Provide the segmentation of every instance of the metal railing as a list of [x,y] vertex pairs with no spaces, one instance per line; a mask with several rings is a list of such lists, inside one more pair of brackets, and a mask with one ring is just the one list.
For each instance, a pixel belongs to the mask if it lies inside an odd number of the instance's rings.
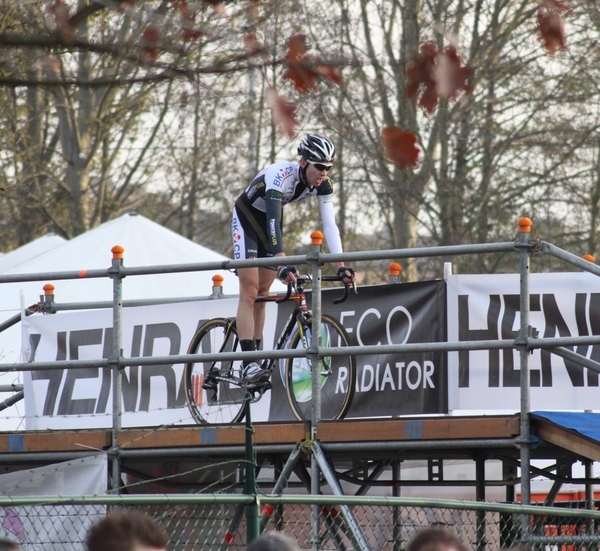
[[[355,355],[392,352],[481,350],[513,348],[519,352],[521,379],[520,435],[515,442],[520,448],[522,476],[521,480],[522,500],[524,504],[530,503],[530,451],[532,444],[529,421],[530,405],[529,358],[532,349],[544,348],[596,371],[600,371],[600,364],[576,354],[564,347],[582,344],[600,344],[600,336],[584,337],[538,338],[533,335],[529,323],[529,258],[534,251],[549,254],[585,271],[600,275],[600,268],[594,264],[544,242],[531,239],[531,220],[520,219],[518,237],[514,242],[376,251],[367,251],[333,254],[323,254],[318,236],[314,236],[310,254],[285,257],[288,264],[309,266],[313,277],[313,295],[314,343],[319,343],[321,308],[321,270],[323,265],[332,262],[356,262],[372,260],[514,252],[518,255],[520,280],[520,330],[515,340],[464,341],[457,343],[438,342],[434,343],[351,347],[343,351],[314,344],[306,353],[300,350],[263,351],[251,353],[236,353],[184,355],[127,358],[122,356],[122,309],[126,305],[122,295],[122,282],[125,277],[154,274],[243,268],[252,266],[273,267],[280,263],[281,259],[263,259],[182,264],[163,266],[127,267],[123,265],[123,251],[121,247],[114,247],[112,265],[106,270],[88,270],[85,279],[107,277],[113,280],[113,300],[109,303],[113,311],[113,347],[111,356],[107,359],[45,362],[36,362],[0,367],[0,371],[60,369],[81,369],[93,367],[111,367],[113,374],[112,446],[109,451],[112,461],[112,484],[115,489],[120,486],[119,450],[117,436],[121,428],[121,376],[123,366],[168,364],[219,359],[308,357],[315,361],[319,358],[349,352]],[[81,279],[81,272],[56,272],[42,274],[0,275],[0,283],[6,282]],[[314,480],[318,480],[321,472],[328,474],[325,462],[319,460],[318,453],[313,453],[311,469]],[[39,310],[68,309],[70,305],[56,305],[47,297],[39,306]],[[528,519],[522,515],[520,530],[525,539],[531,531]],[[318,407],[312,412],[311,437],[315,435],[319,417]],[[318,403],[318,371],[314,370],[313,391]],[[344,522],[351,524],[355,522],[351,514],[344,516]],[[314,507],[312,512],[315,522],[319,513]],[[360,539],[359,531],[355,531],[355,538]]]

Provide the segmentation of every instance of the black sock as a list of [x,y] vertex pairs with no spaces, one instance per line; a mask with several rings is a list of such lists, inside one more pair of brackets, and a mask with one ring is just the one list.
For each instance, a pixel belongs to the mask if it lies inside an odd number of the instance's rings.
[[[240,339],[239,343],[242,351],[256,351],[254,339]],[[244,368],[245,367],[254,360],[243,360],[242,364]]]
[[255,350],[261,350],[261,347],[262,339],[254,339],[255,345]]

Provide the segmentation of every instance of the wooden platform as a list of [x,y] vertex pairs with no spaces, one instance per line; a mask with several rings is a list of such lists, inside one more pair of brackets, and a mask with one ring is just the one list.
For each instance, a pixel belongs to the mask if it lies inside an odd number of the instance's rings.
[[[437,417],[327,421],[319,424],[316,437],[330,464],[341,480],[360,485],[377,484],[371,473],[387,471],[387,481],[378,482],[389,485],[390,465],[415,460],[438,465],[447,460],[474,461],[498,460],[516,471],[520,457],[518,442],[520,424],[518,415],[501,416]],[[123,475],[147,486],[144,491],[216,491],[224,476],[241,479],[235,474],[243,464],[247,434],[245,424],[217,426],[200,425],[163,428],[141,428],[120,430],[118,437],[118,452]],[[87,430],[41,431],[0,433],[0,472],[8,472],[73,459],[97,450],[111,454],[111,430],[106,429]],[[301,422],[256,423],[253,428],[253,438],[258,464],[274,473],[286,463],[292,451],[300,445],[304,473],[310,461],[310,424]],[[533,418],[531,427],[535,442],[531,450],[531,459],[549,459],[563,465],[586,458],[600,461],[600,444],[573,435],[568,431]],[[513,473],[505,480],[464,480],[461,485],[513,485],[519,482]],[[452,482],[438,478],[419,481],[420,485],[451,485]],[[306,486],[306,475],[299,472],[296,484]],[[268,477],[262,480],[267,493],[274,480]]]
[[[318,428],[317,437],[323,444],[357,442],[367,445],[371,442],[388,442],[446,440],[511,439],[519,434],[519,421],[517,416],[500,417],[455,417],[408,419],[347,420],[322,422]],[[244,424],[219,426],[203,425],[156,428],[124,429],[119,432],[118,445],[124,450],[183,448],[211,448],[223,446],[245,446],[246,430]],[[111,443],[111,431],[107,429],[90,430],[54,430],[4,433],[0,433],[0,454],[47,452],[88,452],[92,450],[109,450]],[[280,423],[258,423],[254,425],[254,444],[258,447],[276,445],[292,445],[310,438],[310,424],[301,422]]]

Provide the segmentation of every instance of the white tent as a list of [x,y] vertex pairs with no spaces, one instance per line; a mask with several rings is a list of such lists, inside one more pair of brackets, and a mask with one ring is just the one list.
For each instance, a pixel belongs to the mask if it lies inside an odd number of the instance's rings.
[[[166,265],[223,261],[226,257],[195,243],[140,215],[126,214],[59,245],[11,268],[3,271],[1,275],[70,271],[82,271],[94,269],[109,269],[112,261],[112,249],[116,244],[124,247],[123,264],[127,267]],[[55,285],[55,299],[57,303],[112,301],[113,282],[108,278],[7,283],[0,284],[0,323],[19,313],[22,305],[26,307],[38,302],[46,282]],[[212,277],[218,273],[224,277],[224,293],[237,294],[237,277],[225,269],[208,271],[134,276],[126,277],[123,281],[123,300],[207,296],[211,294],[213,284]],[[21,339],[18,325],[0,333],[0,363],[14,363],[19,361]],[[5,377],[0,377],[0,384],[9,384]]]
[[49,233],[27,244],[0,256],[0,273],[4,272],[32,259],[66,242],[66,240],[59,236]]
[[64,238],[52,233],[47,234],[26,244],[14,250],[0,256],[0,273],[4,272],[31,260],[60,245],[66,242]]

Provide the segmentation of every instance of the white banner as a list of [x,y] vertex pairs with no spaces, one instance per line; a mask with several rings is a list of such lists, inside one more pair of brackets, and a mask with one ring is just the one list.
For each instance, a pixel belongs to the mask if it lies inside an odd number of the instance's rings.
[[[496,275],[452,275],[447,278],[448,342],[480,340],[513,339],[517,337],[520,325],[519,314],[520,278],[518,274]],[[588,273],[530,274],[530,325],[543,337],[600,335],[600,278]],[[519,353],[513,350],[450,352],[448,356],[449,382],[449,410],[520,410],[520,372]],[[550,353],[548,350],[536,350],[530,355],[531,409],[575,410],[598,409],[600,402],[599,374]],[[577,346],[575,352],[600,362],[600,346]]]
[[[76,428],[107,428],[112,426],[112,375],[109,369],[64,369],[24,372],[26,430]],[[235,316],[237,298],[127,308],[123,308],[123,357],[167,356],[187,353],[188,344],[199,325],[209,318]],[[24,362],[34,350],[35,361],[77,360],[107,358],[112,355],[112,309],[71,312],[43,316],[33,315],[23,319]],[[133,366],[125,368],[123,382],[122,427],[157,426],[194,423],[186,406],[182,364]],[[260,401],[253,405],[252,417],[256,422],[268,419],[270,393],[266,393]],[[265,347],[273,341],[276,305],[267,303],[267,321],[264,332]]]
[[[0,538],[8,539],[24,546],[26,550],[63,551],[79,551],[91,525],[105,515],[105,506],[95,505],[63,505],[39,505],[4,507],[0,512]],[[102,495],[106,493],[107,477],[107,454],[101,453],[61,463],[0,475],[0,495],[11,496],[67,496]]]

